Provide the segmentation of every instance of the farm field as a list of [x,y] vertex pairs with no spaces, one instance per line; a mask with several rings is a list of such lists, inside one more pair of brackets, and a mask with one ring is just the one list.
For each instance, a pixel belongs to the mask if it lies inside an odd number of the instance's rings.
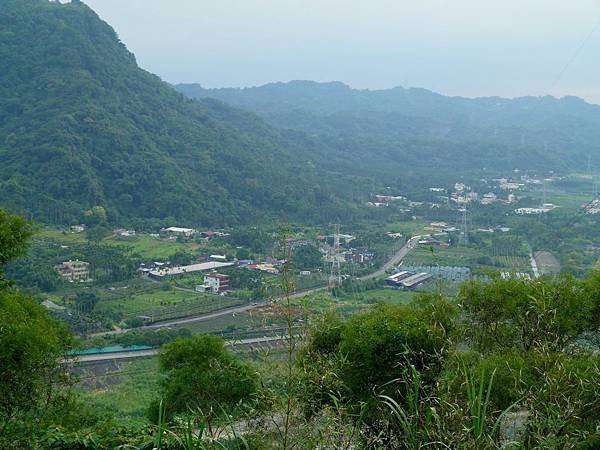
[[144,234],[131,237],[124,237],[112,236],[103,240],[105,244],[131,248],[132,252],[138,255],[145,260],[163,260],[167,259],[174,254],[180,251],[186,251],[191,252],[198,248],[198,244],[192,243],[181,243],[174,240],[167,240],[158,238]]
[[530,259],[525,256],[496,256],[492,258],[497,265],[497,266],[509,268],[513,270],[525,272],[529,272],[531,270]]
[[455,246],[444,248],[433,247],[433,253],[429,247],[419,246],[410,252],[404,261],[404,265],[411,266],[433,265],[446,266],[464,266],[471,267],[475,259],[486,255],[478,249],[470,247]]
[[534,257],[539,271],[541,275],[552,275],[560,273],[561,267],[560,263],[557,259],[551,252],[545,251],[539,251],[534,253]]
[[243,331],[249,329],[263,327],[268,324],[265,318],[254,316],[248,313],[233,314],[233,313],[211,319],[210,321],[203,321],[187,323],[182,326],[195,334],[217,333],[224,332],[228,333],[237,330]]
[[70,244],[85,243],[86,241],[85,233],[74,233],[66,231],[63,231],[52,228],[44,228],[36,232],[35,236],[41,238],[45,238],[54,240],[64,244]]
[[407,304],[414,298],[415,292],[384,288],[357,293],[354,296],[342,297],[342,301],[347,301],[359,305],[380,303],[397,304]]
[[[140,234],[130,237],[123,237],[112,235],[102,240],[102,244],[110,245],[130,249],[133,253],[146,260],[163,260],[168,258],[179,251],[185,251],[192,252],[198,248],[198,244],[192,242],[182,243],[172,240],[167,240],[151,236],[147,234]],[[53,240],[64,245],[83,244],[87,242],[86,236],[85,232],[81,233],[75,233],[49,228],[44,228],[37,233],[37,236]]]
[[240,304],[241,300],[229,297],[222,297],[217,295],[196,293],[174,289],[164,290],[159,284],[130,294],[127,291],[111,296],[100,301],[96,307],[98,313],[119,314],[125,317],[132,317],[138,315],[161,315],[165,318],[182,316],[190,314],[208,312]]
[[[591,194],[585,194],[570,192],[566,192],[562,190],[554,188],[555,189],[548,189],[545,197],[547,203],[552,203],[558,206],[562,209],[572,210],[575,209],[580,209],[581,205],[592,200]],[[526,194],[531,197],[542,201],[544,197],[543,192],[533,191]]]

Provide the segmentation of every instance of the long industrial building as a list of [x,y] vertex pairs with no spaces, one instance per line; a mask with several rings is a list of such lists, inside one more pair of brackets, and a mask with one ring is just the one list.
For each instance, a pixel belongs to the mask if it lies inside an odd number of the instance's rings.
[[185,266],[173,267],[149,271],[148,275],[152,278],[158,279],[162,279],[165,277],[174,277],[192,273],[218,269],[233,266],[235,263],[227,262],[218,262],[213,261]]
[[390,276],[385,279],[385,284],[391,286],[398,287],[403,279],[407,278],[413,274],[407,271],[402,271]]

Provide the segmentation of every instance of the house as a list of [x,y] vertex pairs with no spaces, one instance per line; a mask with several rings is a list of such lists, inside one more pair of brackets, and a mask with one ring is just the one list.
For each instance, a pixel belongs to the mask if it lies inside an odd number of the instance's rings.
[[500,179],[498,181],[499,183],[499,187],[504,190],[517,190],[523,187],[525,185],[522,183],[520,183],[512,181],[505,179]]
[[422,239],[424,240],[419,240],[418,243],[420,245],[426,245],[431,246],[435,245],[440,247],[445,248],[449,247],[449,244],[446,242],[440,241],[436,239]]
[[79,281],[89,281],[89,268],[90,264],[87,262],[77,260],[73,261],[70,260],[57,265],[54,268],[58,273],[64,280],[72,282]]
[[466,198],[468,202],[473,202],[478,200],[479,194],[476,192],[469,192],[468,194],[467,192]]
[[189,237],[195,234],[196,230],[190,228],[186,228],[171,226],[173,227],[169,227],[162,230],[160,230],[164,232],[172,235],[179,236]]
[[170,266],[170,262],[150,261],[152,262],[141,263],[137,270],[140,276],[145,277],[149,276],[150,272],[157,271],[168,268]]
[[204,231],[199,234],[206,239],[210,239],[216,237],[226,237],[231,235],[228,233],[218,231],[214,231],[208,230],[209,231]]
[[210,255],[209,258],[214,261],[218,261],[223,262],[227,261],[227,259],[226,255],[224,255],[212,254],[214,255]]
[[368,249],[351,249],[343,253],[346,262],[350,262],[362,264],[366,263],[370,261],[374,258],[374,253],[368,251]]
[[305,239],[301,239],[289,238],[286,241],[287,245],[293,250],[297,249],[297,248],[310,245],[309,241]]
[[484,205],[488,205],[493,203],[497,201],[497,195],[491,192],[487,192],[489,193],[483,195],[483,197],[480,201],[481,204]]
[[390,205],[388,203],[376,202],[367,202],[367,206],[374,207],[386,207]]
[[220,294],[228,291],[229,287],[230,278],[228,275],[216,273],[213,273],[205,275],[204,280],[204,284],[196,286],[196,291],[201,292],[211,292],[216,294]]
[[78,224],[76,225],[72,225],[70,228],[71,232],[76,233],[80,233],[85,231],[86,227],[84,224]]
[[442,231],[449,226],[448,225],[446,222],[431,222],[428,227],[426,227],[427,230],[436,231]]
[[600,199],[594,199],[593,201],[583,206],[583,208],[587,214],[596,214],[600,213]]
[[543,214],[551,211],[558,206],[551,204],[544,204],[540,207],[534,208],[528,207],[518,208],[514,210],[516,214],[521,215],[532,215]]
[[114,234],[118,235],[116,236],[127,237],[134,237],[136,234],[135,230],[129,230],[121,228],[114,230]]
[[406,200],[406,197],[402,196],[381,195],[374,195],[376,202],[381,203],[388,203],[394,201]]
[[272,264],[266,263],[260,263],[256,264],[252,264],[245,266],[250,270],[255,270],[275,275],[279,274],[279,270]]

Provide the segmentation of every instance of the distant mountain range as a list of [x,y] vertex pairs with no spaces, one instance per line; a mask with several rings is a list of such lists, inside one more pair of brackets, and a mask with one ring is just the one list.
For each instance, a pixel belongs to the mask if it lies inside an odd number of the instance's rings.
[[513,99],[494,97],[472,99],[445,96],[423,89],[401,87],[384,90],[356,90],[340,82],[320,83],[309,81],[294,81],[249,88],[204,89],[199,84],[181,84],[176,86],[179,91],[195,99],[213,98],[257,113],[275,127],[303,132],[327,142],[339,140],[338,151],[348,157],[368,155],[369,164],[381,170],[399,170],[407,164],[415,171],[429,170],[431,175],[449,170],[480,171],[484,169],[495,171],[517,168],[539,170],[586,170],[590,155],[596,168],[600,170],[600,106],[589,104],[578,98],[528,97]]

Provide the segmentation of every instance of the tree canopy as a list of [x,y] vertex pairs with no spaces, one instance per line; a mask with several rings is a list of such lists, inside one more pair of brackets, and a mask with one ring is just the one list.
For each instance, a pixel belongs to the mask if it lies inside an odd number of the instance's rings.
[[277,215],[319,219],[328,214],[347,215],[346,203],[324,185],[325,181],[307,158],[296,155],[303,144],[291,143],[253,114],[236,109],[214,100],[194,101],[187,99],[157,77],[139,68],[134,57],[119,40],[115,31],[82,2],[61,3],[44,0],[5,0],[0,11],[0,198],[3,207],[33,213],[37,220],[65,224],[81,221],[97,226],[105,218],[113,223],[173,219],[189,223],[209,225],[261,221]]
[[149,413],[154,421],[157,417],[157,407],[161,398],[168,417],[178,413],[199,412],[208,415],[231,411],[244,402],[250,402],[258,387],[257,376],[249,366],[239,361],[225,346],[223,340],[217,337],[205,335],[197,335],[184,339],[179,339],[164,346],[163,351],[160,356],[160,367],[165,375],[159,399],[151,406]]

